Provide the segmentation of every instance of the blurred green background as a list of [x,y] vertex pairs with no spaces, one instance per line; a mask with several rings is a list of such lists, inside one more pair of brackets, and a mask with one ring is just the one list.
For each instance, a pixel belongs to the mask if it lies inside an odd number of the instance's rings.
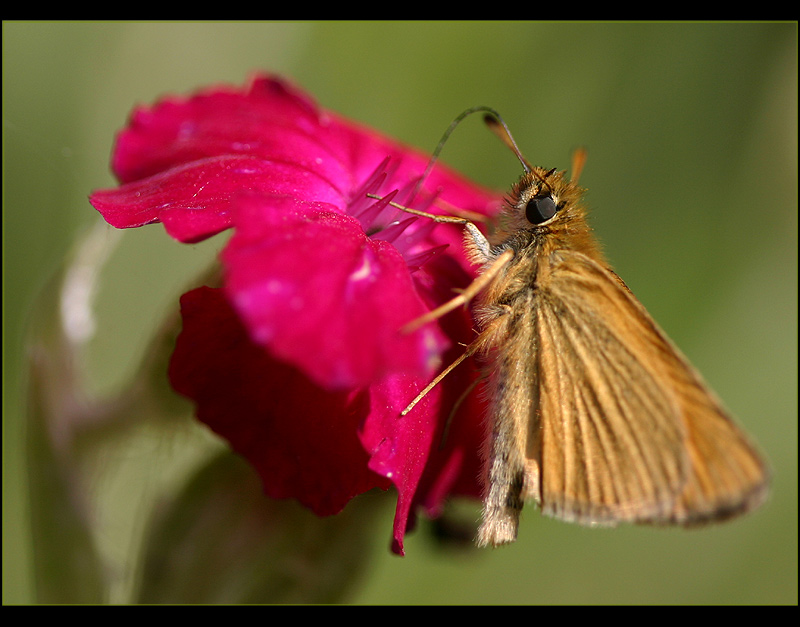
[[[567,169],[572,148],[586,145],[589,157],[583,176],[595,228],[612,264],[765,451],[775,472],[772,498],[762,510],[733,524],[697,531],[628,528],[589,530],[542,518],[527,507],[518,543],[500,550],[452,552],[437,548],[424,524],[407,539],[405,559],[390,555],[391,506],[374,530],[373,555],[363,578],[346,600],[356,603],[691,604],[797,604],[797,23],[514,23],[508,22],[206,23],[3,23],[3,603],[33,603],[23,443],[22,382],[23,339],[33,300],[79,233],[99,220],[86,198],[90,190],[114,184],[107,164],[114,137],[134,104],[220,82],[243,84],[256,69],[286,73],[313,94],[321,104],[423,149],[431,151],[451,119],[469,105],[488,104],[502,112],[523,152],[537,165]],[[176,302],[182,286],[222,243],[182,247],[154,226],[125,233],[109,273],[100,333],[90,355],[96,389],[110,389],[123,380],[152,327]],[[483,184],[505,189],[519,176],[519,164],[476,120],[463,125],[444,150],[443,159]]]

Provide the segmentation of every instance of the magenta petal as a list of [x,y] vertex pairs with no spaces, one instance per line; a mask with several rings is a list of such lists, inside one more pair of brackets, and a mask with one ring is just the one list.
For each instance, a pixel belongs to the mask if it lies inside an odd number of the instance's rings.
[[[369,468],[392,481],[398,493],[393,529],[393,552],[403,555],[403,536],[414,525],[415,513],[419,507],[432,518],[440,515],[445,501],[452,493],[479,498],[481,490],[478,480],[481,464],[478,454],[484,440],[481,418],[484,414],[481,396],[475,392],[462,399],[462,393],[471,387],[479,371],[469,359],[436,386],[404,417],[399,413],[430,381],[424,377],[394,376],[372,386],[368,416],[361,429],[361,442],[370,455]],[[447,354],[447,359],[452,362],[464,349],[456,345]]]
[[[318,159],[322,162],[329,150],[325,138],[320,137],[320,131],[327,118],[306,95],[276,77],[255,78],[249,88],[217,86],[188,97],[168,97],[150,107],[140,107],[134,111],[125,130],[117,138],[113,160],[113,169],[118,178],[125,183],[145,178],[179,165],[219,155],[243,155],[277,161],[314,163]],[[328,181],[348,180],[348,175],[333,162],[321,166],[329,171]]]
[[400,555],[404,554],[403,538],[409,526],[420,480],[428,463],[434,438],[439,431],[439,403],[442,389],[434,388],[408,415],[401,417],[398,412],[428,383],[425,379],[406,376],[394,376],[371,389],[369,418],[362,429],[361,437],[364,447],[370,454],[369,467],[377,473],[386,477],[393,482],[398,492],[398,499],[395,514],[392,550]]
[[438,364],[440,352],[448,342],[435,324],[410,334],[399,333],[402,326],[427,311],[415,289],[402,256],[389,243],[368,239],[358,221],[322,203],[311,203],[284,196],[248,196],[241,199],[234,217],[236,231],[221,256],[226,270],[226,293],[256,342],[269,347],[272,354],[300,368],[317,383],[330,389],[367,385],[387,375],[397,373],[430,374]]
[[312,172],[295,164],[277,163],[246,157],[222,157],[210,158],[174,168],[160,174],[112,189],[96,191],[89,200],[109,223],[118,228],[134,227],[161,221],[170,235],[182,242],[196,242],[231,227],[231,201],[244,190],[277,194],[295,194],[339,206],[343,204],[341,196],[325,181]]
[[248,459],[260,475],[267,494],[275,499],[293,497],[320,515],[337,514],[352,497],[375,487],[388,488],[389,482],[367,469],[367,457],[357,436],[358,426],[369,410],[366,392],[330,392],[315,385],[299,371],[270,357],[264,349],[250,341],[244,328],[220,290],[199,287],[180,298],[183,324],[170,365],[170,377],[173,387],[196,403],[198,418],[231,443],[232,448]]

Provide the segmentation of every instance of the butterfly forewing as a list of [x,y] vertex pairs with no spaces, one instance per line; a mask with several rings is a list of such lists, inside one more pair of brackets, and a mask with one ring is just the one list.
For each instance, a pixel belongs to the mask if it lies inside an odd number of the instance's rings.
[[540,501],[544,514],[587,524],[609,524],[621,521],[650,522],[688,522],[717,518],[741,511],[758,498],[766,476],[756,454],[695,373],[617,276],[583,254],[558,250],[546,284],[539,286],[535,307],[537,338],[537,370],[533,383],[539,408],[529,453],[542,473],[526,485],[537,485],[539,494],[526,494]]
[[766,497],[768,484],[768,471],[761,457],[746,436],[726,414],[720,403],[702,381],[700,376],[674,347],[671,354],[673,366],[669,371],[673,378],[673,384],[678,391],[687,432],[687,446],[692,472],[669,521],[689,525],[724,519],[749,510],[761,504]]

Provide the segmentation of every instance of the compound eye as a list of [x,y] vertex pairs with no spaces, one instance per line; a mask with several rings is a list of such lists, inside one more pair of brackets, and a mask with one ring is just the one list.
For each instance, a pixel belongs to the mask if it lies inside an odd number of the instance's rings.
[[550,195],[545,196],[535,197],[528,201],[525,211],[527,220],[532,224],[537,225],[547,221],[555,215],[557,208],[556,204]]

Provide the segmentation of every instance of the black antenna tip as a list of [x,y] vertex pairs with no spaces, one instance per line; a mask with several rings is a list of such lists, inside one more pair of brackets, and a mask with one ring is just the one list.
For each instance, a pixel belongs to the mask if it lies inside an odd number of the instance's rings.
[[515,154],[522,165],[525,172],[529,172],[533,169],[524,157],[515,142],[506,124],[500,115],[495,110],[487,108],[483,109],[488,111],[482,116],[485,123],[503,142]]

